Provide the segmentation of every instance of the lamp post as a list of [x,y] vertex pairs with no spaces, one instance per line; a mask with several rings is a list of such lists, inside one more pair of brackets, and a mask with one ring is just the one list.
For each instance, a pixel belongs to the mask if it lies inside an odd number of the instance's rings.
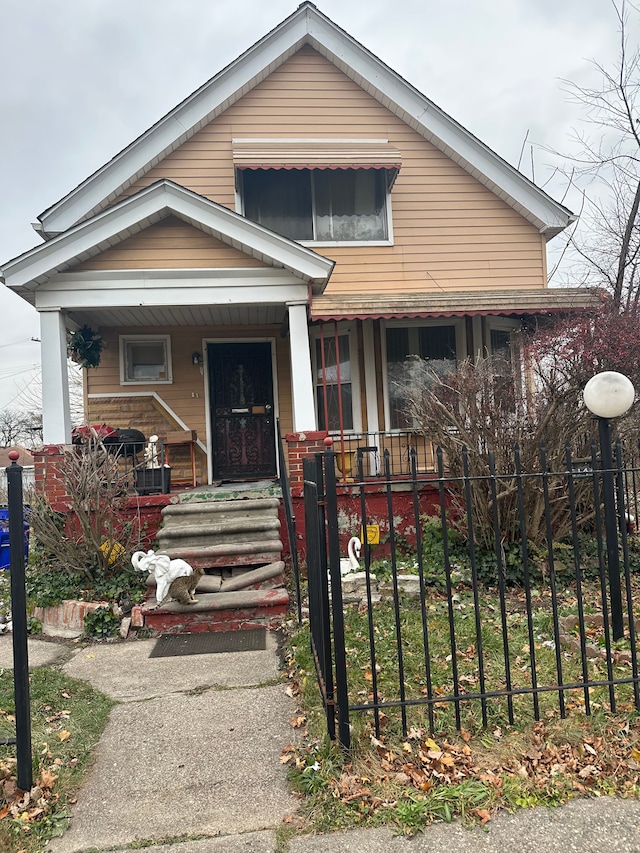
[[587,382],[583,394],[585,405],[598,419],[606,542],[612,627],[614,640],[620,639],[624,634],[618,543],[618,520],[615,507],[613,461],[610,430],[610,419],[624,415],[634,402],[635,390],[630,380],[622,374],[614,371],[605,371],[594,376]]

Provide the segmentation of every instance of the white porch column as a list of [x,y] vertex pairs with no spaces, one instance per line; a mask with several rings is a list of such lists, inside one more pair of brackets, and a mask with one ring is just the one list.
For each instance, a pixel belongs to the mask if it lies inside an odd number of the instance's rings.
[[317,425],[314,401],[314,390],[311,363],[307,316],[307,302],[287,303],[289,322],[289,332],[292,392],[293,422],[293,431],[298,432],[309,432],[317,430]]
[[67,366],[67,341],[64,317],[59,309],[40,311],[43,426],[43,444],[71,444],[71,431],[69,393]]

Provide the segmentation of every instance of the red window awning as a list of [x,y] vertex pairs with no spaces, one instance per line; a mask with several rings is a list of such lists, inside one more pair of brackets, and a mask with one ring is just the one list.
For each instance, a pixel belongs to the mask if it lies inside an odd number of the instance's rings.
[[390,172],[390,185],[400,169],[402,161],[400,151],[392,146],[385,140],[255,140],[233,139],[232,144],[233,162],[235,168],[240,170],[251,169],[383,169]]

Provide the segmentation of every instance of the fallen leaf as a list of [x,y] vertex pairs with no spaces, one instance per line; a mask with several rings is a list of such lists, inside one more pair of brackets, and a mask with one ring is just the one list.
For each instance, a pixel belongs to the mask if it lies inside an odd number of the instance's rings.
[[598,775],[598,768],[593,765],[586,765],[579,771],[578,775],[583,779]]
[[58,738],[63,742],[67,740],[68,740],[71,735],[71,732],[67,730],[62,730],[62,731],[58,733]]
[[484,825],[491,820],[491,814],[489,810],[477,808],[472,811],[472,815],[473,814],[480,819],[482,825]]
[[58,778],[55,774],[48,770],[44,769],[40,775],[40,783],[43,788],[51,789]]

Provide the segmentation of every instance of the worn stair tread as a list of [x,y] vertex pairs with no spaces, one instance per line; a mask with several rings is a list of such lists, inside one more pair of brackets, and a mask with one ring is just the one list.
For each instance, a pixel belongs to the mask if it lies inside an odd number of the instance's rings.
[[212,501],[205,501],[189,503],[170,504],[163,508],[162,513],[163,517],[182,516],[187,515],[228,513],[250,515],[255,511],[265,512],[271,510],[277,514],[280,503],[279,498],[264,498],[262,499],[243,499]]
[[241,590],[224,592],[199,594],[193,604],[184,604],[174,601],[168,602],[160,608],[155,607],[155,599],[151,599],[142,606],[143,614],[169,612],[174,613],[203,612],[214,610],[235,610],[239,608],[250,608],[269,607],[288,604],[289,596],[285,589],[279,588],[278,589],[256,590]]
[[282,540],[265,540],[256,542],[237,542],[221,543],[214,545],[185,545],[181,547],[164,547],[163,552],[172,558],[181,558],[190,563],[190,558],[244,554],[282,553],[283,547]]
[[190,537],[215,536],[224,536],[269,531],[273,530],[278,531],[281,526],[280,521],[275,518],[258,519],[254,518],[220,521],[203,521],[198,524],[186,524],[166,525],[157,532],[158,541],[170,538],[178,538],[182,539]]

